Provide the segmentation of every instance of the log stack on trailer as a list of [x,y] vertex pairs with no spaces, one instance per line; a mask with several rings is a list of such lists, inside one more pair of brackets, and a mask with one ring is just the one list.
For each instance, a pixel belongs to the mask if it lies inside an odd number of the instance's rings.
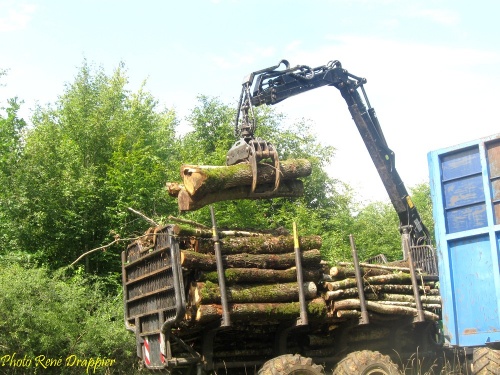
[[[321,257],[322,238],[318,235],[298,236],[295,223],[292,236],[286,231],[218,230],[211,205],[212,227],[180,218],[168,217],[172,224],[150,228],[141,239],[134,241],[122,255],[126,327],[136,334],[138,355],[150,369],[169,369],[181,367],[206,371],[237,368],[248,374],[261,367],[261,374],[267,374],[266,369],[287,368],[305,370],[307,374],[323,374],[322,367],[312,364],[310,357],[318,364],[339,363],[336,375],[360,362],[396,368],[386,354],[393,354],[396,347],[412,353],[418,348],[429,348],[427,337],[421,339],[422,329],[432,332],[440,312],[440,301],[436,284],[437,278],[425,275],[406,265],[384,266],[359,263],[353,246],[353,263],[339,263],[330,268]],[[260,164],[255,175],[247,163],[222,167],[183,165],[180,170],[183,183],[167,183],[169,195],[177,198],[180,212],[191,211],[223,200],[295,197],[303,195],[303,185],[300,179],[311,174],[311,163],[305,159],[283,160],[278,169],[268,164]]]
[[363,296],[365,301],[361,298],[355,275],[354,264],[346,262],[339,262],[331,268],[329,274],[323,284],[323,296],[328,305],[328,316],[334,319],[360,318],[363,303],[371,315],[417,316],[417,303],[416,298],[419,298],[425,319],[433,321],[439,320],[441,311],[441,299],[438,288],[439,284],[437,275],[429,275],[418,269],[418,297],[415,296],[415,289],[412,284],[409,267],[402,267],[400,261],[395,265],[385,265],[360,263],[363,283]]
[[[273,233],[244,230],[218,230],[221,266],[219,270],[212,228],[182,219],[169,217],[174,224],[169,225],[171,249],[174,241],[177,247],[183,299],[185,303],[182,316],[162,332],[159,325],[155,326],[157,334],[169,341],[169,349],[161,353],[162,358],[171,358],[172,363],[181,363],[179,358],[204,362],[207,369],[216,369],[222,366],[250,368],[258,368],[267,360],[271,360],[281,353],[300,353],[301,358],[312,357],[316,363],[327,363],[356,348],[363,349],[369,344],[378,350],[389,352],[395,344],[413,350],[422,326],[412,324],[418,315],[409,268],[402,265],[376,265],[359,263],[362,277],[364,302],[357,286],[354,263],[339,262],[330,268],[321,257],[322,238],[317,235],[299,236],[300,266],[296,262],[294,237],[287,233]],[[124,257],[124,275],[126,320],[134,327],[148,327],[141,336],[155,342],[149,316],[142,316],[150,310],[159,312],[174,301],[165,296],[165,302],[149,302],[148,308],[140,309],[135,306],[137,300],[151,298],[155,293],[147,280],[164,271],[160,268],[146,269],[151,275],[144,278],[133,264],[141,258],[152,257],[158,252],[158,259],[168,258],[167,241],[160,239],[166,234],[165,227],[160,226],[147,231],[143,237],[130,245]],[[419,274],[418,291],[424,312],[425,323],[431,324],[439,318],[440,300],[435,276]],[[301,292],[305,302],[306,324],[301,325]],[[363,306],[368,312],[369,324],[362,325]],[[299,288],[297,269],[301,276],[302,288]],[[158,285],[160,295],[167,286]],[[160,368],[165,364],[158,362],[155,368]],[[223,285],[219,284],[222,269]],[[178,305],[179,295],[174,302]]]

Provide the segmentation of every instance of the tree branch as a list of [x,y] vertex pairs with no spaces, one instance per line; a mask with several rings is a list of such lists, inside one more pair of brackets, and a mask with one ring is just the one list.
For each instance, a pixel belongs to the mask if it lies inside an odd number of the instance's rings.
[[[90,250],[80,255],[76,260],[72,262],[69,266],[73,266],[74,265],[82,259],[87,256],[93,253],[107,248],[110,247],[116,243],[124,241],[133,241],[142,238],[143,238],[148,235],[146,234],[147,235],[142,235],[138,237],[132,238],[123,238],[125,239],[119,238],[115,238],[115,240],[108,244]],[[153,235],[152,233],[149,235]]]
[[128,210],[136,214],[151,224],[155,226],[156,226],[160,225],[157,223],[152,219],[148,217],[142,213],[130,207],[128,207]]

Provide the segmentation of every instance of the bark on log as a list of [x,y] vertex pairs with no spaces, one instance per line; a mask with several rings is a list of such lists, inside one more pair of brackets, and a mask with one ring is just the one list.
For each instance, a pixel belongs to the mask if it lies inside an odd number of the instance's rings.
[[[374,300],[396,301],[401,302],[415,302],[415,297],[412,295],[383,293],[377,294],[368,293],[364,295],[367,299]],[[439,304],[441,303],[441,296],[431,296],[421,295],[420,298],[422,303],[426,303]]]
[[[365,283],[371,285],[375,285],[397,283],[405,284],[411,283],[411,278],[409,274],[401,272],[388,275],[383,275],[368,277],[364,279]],[[357,286],[356,279],[352,278],[331,282],[325,282],[325,286],[331,291],[341,289],[345,289]]]
[[[260,303],[238,304],[229,304],[229,310],[230,316],[232,321],[259,320],[263,323],[266,322],[277,322],[291,319],[298,318],[300,314],[300,306],[299,302],[291,302],[287,303]],[[213,305],[200,305],[197,310],[195,318],[195,322],[202,323],[209,322],[218,319],[222,316],[222,309],[221,305],[211,304]],[[326,315],[326,306],[325,302],[321,297],[307,302],[307,310],[309,319],[323,319]]]
[[[404,267],[399,264],[407,264],[406,260],[401,262],[405,262],[406,263],[397,262],[398,266],[395,265],[393,266],[386,264],[387,265],[377,264],[373,264],[361,262],[359,263],[360,267],[385,270],[392,271],[410,272],[410,269],[408,267]],[[352,268],[354,263],[350,262],[338,262],[337,265],[340,266]]]
[[[296,267],[291,268],[282,270],[250,268],[232,268],[224,270],[225,279],[227,285],[231,285],[243,283],[283,283],[297,281]],[[304,281],[318,281],[321,275],[321,270],[317,269],[303,269]],[[218,283],[218,276],[216,271],[206,272],[203,271],[199,273],[198,280],[201,281],[209,281],[214,283]]]
[[[180,171],[184,184],[185,191],[192,197],[200,197],[204,195],[239,186],[251,186],[253,177],[250,164],[238,164],[230,166],[208,166],[182,165]],[[309,176],[312,171],[311,163],[306,159],[289,159],[280,162],[280,179],[283,181]],[[276,172],[274,166],[262,163],[258,164],[257,179],[258,184],[274,183]]]
[[[256,237],[230,237],[221,239],[221,251],[223,255],[241,253],[255,254],[272,253],[286,253],[294,251],[294,241],[293,236],[260,236]],[[320,236],[303,236],[299,238],[299,246],[302,251],[315,249],[319,249],[322,244],[322,240]],[[201,253],[214,253],[214,248],[213,242],[209,240],[199,240],[196,245],[197,251]]]
[[[385,284],[383,285],[373,285],[365,286],[364,289],[365,293],[378,293],[385,292],[394,293],[409,294],[413,293],[413,289],[411,285],[399,285]],[[326,300],[334,300],[342,298],[354,297],[358,296],[358,289],[356,288],[340,289],[333,291],[327,291],[324,296]],[[421,294],[431,293],[430,287],[426,285],[425,287],[420,286],[419,290]]]
[[[181,224],[177,224],[173,226],[173,233],[180,237],[197,237],[211,239],[213,235],[212,230],[196,226],[188,225],[186,222]],[[233,236],[236,237],[242,236],[243,237],[247,236],[251,237],[260,236],[267,236],[267,234],[256,232],[233,230],[222,230],[218,232],[220,238],[229,237]]]
[[[299,289],[297,283],[291,283],[252,285],[245,285],[243,284],[231,286],[227,288],[227,294],[228,302],[232,303],[281,302],[294,302],[299,300]],[[204,283],[199,282],[193,285],[190,292],[193,302],[197,305],[220,304],[221,299],[220,290],[218,285],[210,282]],[[305,298],[309,300],[317,297],[317,286],[312,282],[304,283]]]
[[[354,266],[344,266],[338,265],[330,268],[329,274],[335,279],[338,280],[347,278],[351,278],[355,276],[355,271]],[[393,271],[389,270],[375,268],[361,267],[361,273],[363,277],[368,277],[373,276],[393,274]]]
[[[417,316],[417,310],[414,308],[399,306],[386,305],[377,303],[372,301],[366,301],[366,306],[368,310],[383,314],[413,316]],[[339,300],[334,303],[334,310],[345,310],[360,309],[360,299],[347,299],[345,300]],[[424,315],[425,319],[435,321],[439,320],[439,316],[429,311],[424,311]]]
[[[177,196],[178,202],[178,208],[180,212],[194,211],[211,204],[222,201],[248,199],[275,198],[285,197],[290,198],[296,198],[304,195],[304,189],[303,182],[299,180],[290,180],[286,181],[281,181],[277,190],[270,195],[263,197],[265,196],[251,195],[250,186],[238,186],[230,188],[213,191],[202,196],[192,197],[187,191],[183,189],[180,190]],[[255,193],[270,192],[274,189],[274,184],[264,184],[257,186]]]
[[[222,257],[225,268],[251,268],[274,269],[286,269],[295,266],[295,253],[277,254],[249,254],[243,253],[241,254],[225,255]],[[181,252],[181,262],[182,266],[188,269],[210,270],[214,270],[216,266],[215,256],[211,254],[200,254],[186,249]],[[319,266],[321,259],[321,255],[319,250],[315,249],[302,252],[302,263],[304,267]]]
[[[391,301],[379,300],[377,300],[376,302],[383,305],[399,306],[410,307],[416,308],[416,303],[414,302]],[[422,303],[422,308],[426,310],[440,310],[443,306],[439,303]]]

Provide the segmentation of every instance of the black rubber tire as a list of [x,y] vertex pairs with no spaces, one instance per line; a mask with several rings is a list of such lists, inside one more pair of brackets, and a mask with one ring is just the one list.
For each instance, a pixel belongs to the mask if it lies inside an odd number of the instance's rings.
[[375,351],[364,350],[350,353],[336,365],[333,371],[333,375],[400,375],[401,373],[396,365],[387,355],[383,355],[379,352]]
[[473,374],[478,375],[500,375],[500,350],[496,350],[485,347],[482,347],[474,349],[473,354]]
[[297,355],[286,354],[267,361],[258,372],[258,375],[324,375],[324,370],[322,366],[314,364],[311,359]]

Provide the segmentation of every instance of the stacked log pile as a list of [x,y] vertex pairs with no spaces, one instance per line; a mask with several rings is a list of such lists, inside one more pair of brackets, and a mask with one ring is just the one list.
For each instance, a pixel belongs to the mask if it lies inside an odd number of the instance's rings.
[[[311,163],[306,159],[292,159],[281,161],[279,171],[272,165],[259,162],[257,170],[257,186],[255,192],[251,193],[251,187],[253,180],[253,174],[250,164],[240,164],[229,166],[214,166],[182,165],[180,171],[182,183],[171,182],[166,184],[169,195],[177,198],[180,212],[196,210],[213,203],[220,201],[244,199],[257,199],[262,198],[262,193],[273,193],[265,197],[301,197],[304,192],[303,182],[298,178],[310,176],[312,169]],[[279,173],[280,186],[273,192],[276,179],[276,173]]]
[[[386,265],[375,265],[360,263],[364,288],[363,292],[366,300],[366,307],[371,316],[376,318],[406,316],[415,317],[417,313],[416,303],[410,273],[410,269],[406,267]],[[332,267],[326,281],[323,282],[323,296],[328,306],[328,317],[334,320],[343,320],[361,317],[361,304],[353,265],[345,262],[339,262],[336,266]],[[441,310],[441,298],[439,293],[437,276],[427,275],[420,271],[416,278],[419,282],[418,288],[424,316],[426,320],[437,321]]]
[[[286,234],[275,235],[262,233],[235,231],[219,231],[229,312],[232,322],[258,322],[266,324],[295,319],[300,315],[299,294],[296,269],[293,236]],[[185,323],[192,327],[201,326],[207,323],[222,318],[221,292],[218,283],[214,245],[210,235],[211,231],[205,228],[195,228],[184,225],[177,225],[174,230],[181,240],[181,262],[189,289],[188,296],[188,310]],[[324,299],[318,296],[317,283],[321,278],[322,273],[320,248],[321,244],[321,236],[305,236],[300,238],[305,294],[307,301],[308,314],[312,318],[322,319],[326,317],[326,305]]]

